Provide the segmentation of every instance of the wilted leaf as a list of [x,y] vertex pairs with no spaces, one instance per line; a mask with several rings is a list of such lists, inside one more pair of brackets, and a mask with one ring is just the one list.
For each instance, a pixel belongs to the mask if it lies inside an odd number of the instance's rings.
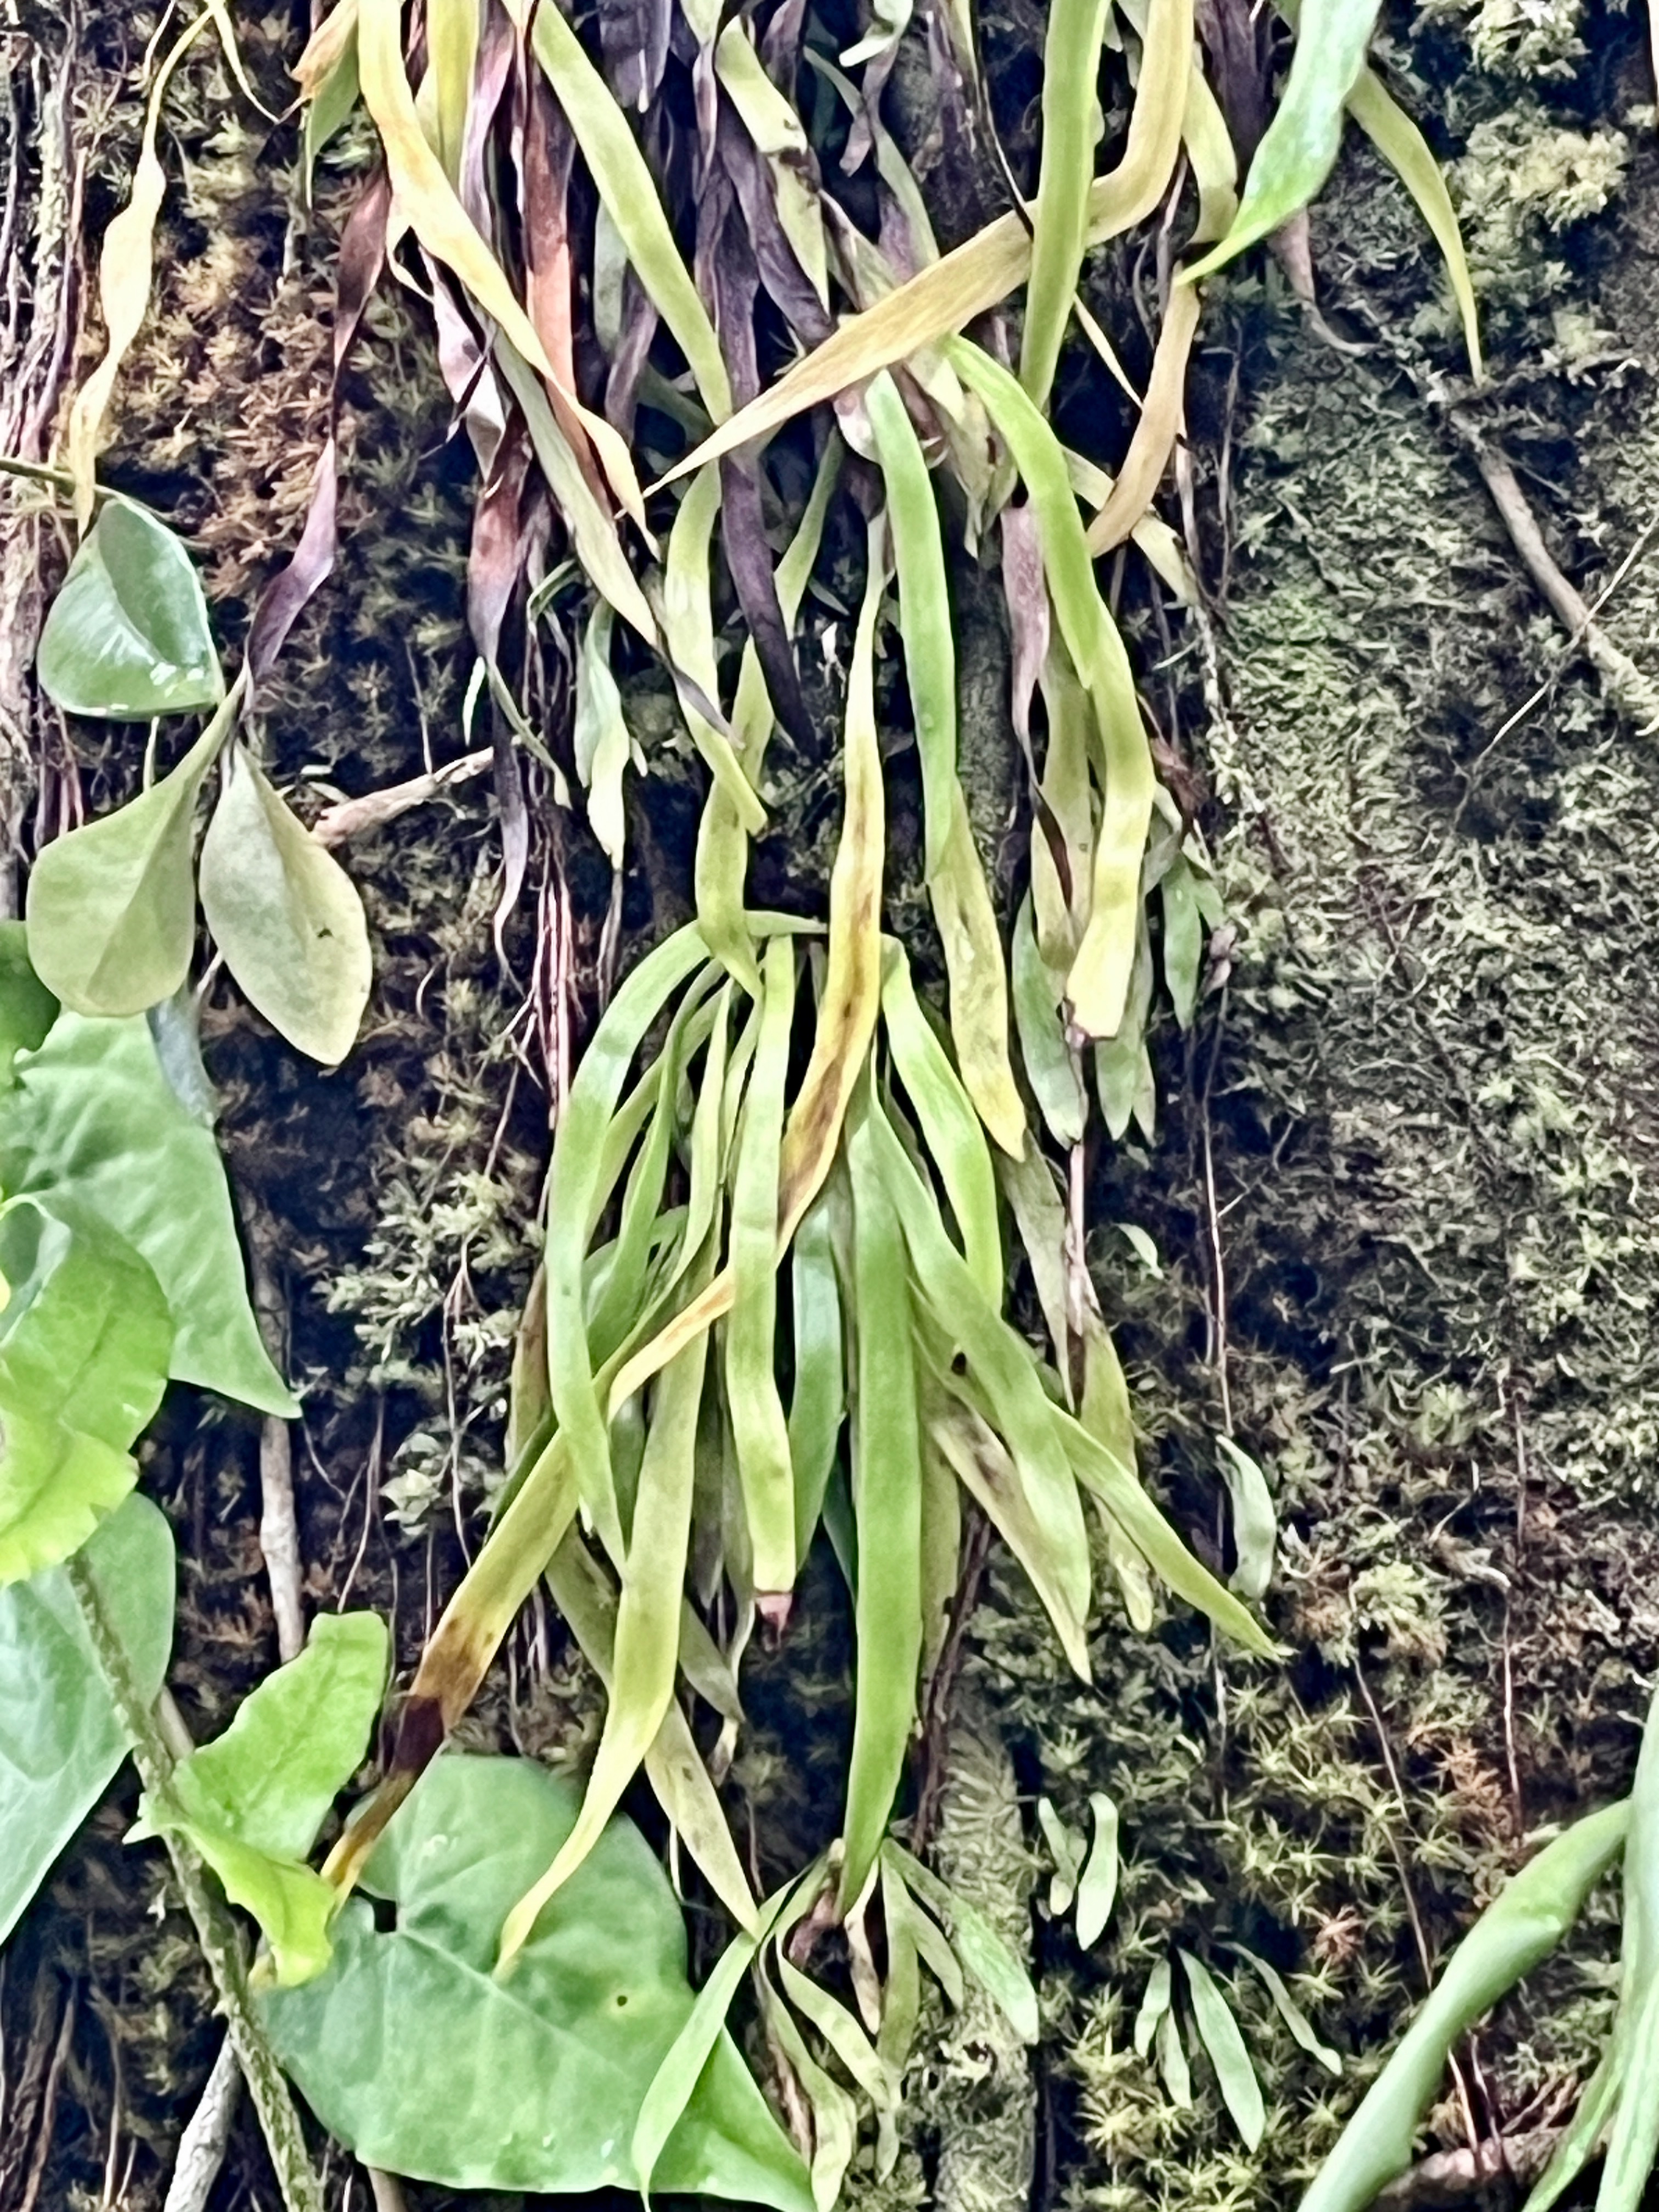
[[[632,1826],[617,1820],[544,1914],[507,1978],[490,1974],[504,1916],[556,1855],[576,1817],[580,1793],[526,1760],[449,1756],[437,1761],[390,1825],[367,1871],[366,1886],[395,1908],[396,1924],[382,1932],[367,1900],[349,1900],[335,1925],[335,1956],[327,1974],[301,1990],[267,1994],[260,2009],[278,2053],[320,2121],[365,2162],[455,2188],[573,2192],[635,2185],[631,2137],[648,2088],[693,2010],[680,1910],[662,1870]],[[729,2039],[723,2034],[654,2167],[659,2191],[705,2192],[794,2212],[813,2212],[808,2181]]]
[[[3,1942],[56,1858],[114,1776],[130,1747],[89,1641],[79,1604],[61,1567],[54,1567],[0,1589],[0,1827],[7,1844],[0,1865],[0,1942]],[[98,1588],[103,1616],[127,1656],[134,1683],[147,1700],[161,1688],[171,1650],[173,1612],[173,1545],[166,1518],[147,1498],[131,1495],[93,1534],[82,1552],[82,1565]]]
[[186,978],[194,938],[195,891],[191,851],[192,821],[201,786],[230,730],[237,694],[234,693],[172,772],[127,805],[49,843],[39,853],[31,871],[26,903],[29,957],[42,982],[76,1013],[116,1016],[137,1014],[171,995]]
[[224,789],[204,838],[200,860],[200,892],[204,916],[234,976],[248,1000],[292,1043],[327,1066],[343,1060],[356,1039],[372,981],[372,960],[362,902],[349,876],[293,813],[252,759],[238,745],[229,757]]
[[151,1269],[126,1241],[88,1214],[66,1223],[25,1196],[0,1206],[0,1276],[10,1292],[0,1316],[0,1584],[18,1580],[70,1557],[125,1496],[137,1477],[129,1449],[155,1413],[165,1388],[173,1331],[163,1292]]
[[173,1319],[170,1374],[272,1414],[289,1417],[298,1409],[264,1350],[250,1303],[223,1167],[213,1136],[182,1106],[163,1073],[145,1020],[98,1021],[64,1013],[39,1051],[19,1056],[16,1086],[0,1107],[0,1188],[94,1214],[126,1238],[154,1270]]
[[212,707],[222,696],[223,688],[200,581],[180,540],[150,514],[123,500],[109,499],[76,555],[64,584],[50,610],[40,638],[36,672],[48,696],[67,712],[134,720]]

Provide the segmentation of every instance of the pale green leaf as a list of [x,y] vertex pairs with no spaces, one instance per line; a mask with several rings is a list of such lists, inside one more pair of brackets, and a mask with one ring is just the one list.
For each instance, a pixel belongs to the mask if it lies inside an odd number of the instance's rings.
[[1112,1799],[1103,1792],[1094,1792],[1090,1800],[1094,1838],[1078,1885],[1076,1923],[1079,1942],[1085,1948],[1091,1947],[1103,1931],[1116,1896],[1119,1869],[1118,1811]]
[[1322,0],[1299,18],[1294,57],[1280,102],[1251,161],[1237,213],[1220,244],[1184,273],[1188,281],[1208,274],[1284,224],[1314,198],[1332,169],[1339,152],[1346,102],[1359,75],[1377,16],[1379,0]]
[[372,963],[362,902],[343,868],[296,817],[249,755],[239,745],[228,756],[223,790],[204,841],[198,872],[204,917],[234,977],[247,999],[289,1042],[327,1066],[343,1060],[356,1039],[372,982]]
[[1222,2097],[1247,2147],[1253,2151],[1259,2146],[1267,2119],[1260,2085],[1238,2025],[1222,1992],[1200,1960],[1182,1949],[1179,1954],[1192,1996],[1195,2026],[1213,2067]]
[[1277,1529],[1276,1513],[1265,1476],[1259,1464],[1230,1438],[1219,1436],[1215,1439],[1221,1470],[1231,1498],[1236,1563],[1230,1585],[1248,1601],[1257,1601],[1264,1595],[1272,1579]]
[[195,892],[191,852],[193,819],[200,788],[230,729],[235,707],[228,701],[171,773],[123,807],[53,841],[39,852],[30,874],[26,904],[29,957],[41,981],[67,1006],[80,1013],[117,1017],[138,1013],[175,993],[188,972],[194,937]]
[[15,921],[0,922],[0,1091],[10,1086],[16,1053],[37,1049],[47,1035],[58,1012],[58,1000],[40,981],[28,960],[26,924]]

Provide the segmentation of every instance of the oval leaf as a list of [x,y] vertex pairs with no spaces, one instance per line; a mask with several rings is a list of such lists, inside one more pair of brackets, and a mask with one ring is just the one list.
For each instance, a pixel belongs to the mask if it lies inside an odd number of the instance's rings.
[[227,704],[171,773],[126,805],[50,843],[37,856],[30,877],[26,906],[29,957],[41,981],[69,1007],[84,1015],[135,1015],[173,994],[187,976],[193,939],[195,908],[191,841],[194,811],[203,781],[228,732],[234,709]]
[[135,720],[213,707],[223,691],[201,584],[180,540],[153,516],[121,499],[109,499],[82,543],[44,624],[36,670],[47,696],[67,712]]
[[[0,1863],[0,1943],[4,1942],[57,1857],[108,1785],[130,1747],[65,1573],[57,1566],[0,1591],[0,1825],[8,1845]],[[150,1501],[134,1494],[99,1528],[86,1545],[82,1563],[97,1586],[105,1618],[126,1653],[135,1684],[147,1701],[161,1690],[171,1649],[173,1613],[173,1545],[166,1518]]]
[[[648,2089],[693,2012],[681,1912],[663,1871],[632,1826],[618,1819],[544,1911],[507,1979],[490,1975],[505,1913],[555,1856],[576,1818],[580,1792],[523,1759],[448,1755],[438,1760],[389,1826],[367,1869],[365,1887],[396,1905],[396,1927],[381,1931],[367,1901],[349,1900],[335,1925],[335,1957],[327,1974],[302,1989],[267,1993],[260,2008],[276,2051],[321,2122],[367,2163],[454,2188],[565,2192],[635,2185],[629,2143]],[[793,2212],[814,2212],[809,2181],[727,2036],[722,2034],[656,2162],[653,2185],[662,2192],[707,2193]]]
[[0,1317],[0,1584],[20,1579],[70,1557],[131,1489],[137,1473],[128,1449],[155,1413],[165,1387],[173,1331],[166,1302],[153,1272],[128,1243],[94,1220],[65,1223],[27,1197],[0,1207],[0,1272],[11,1292]]
[[343,869],[301,823],[246,751],[238,746],[229,759],[224,791],[210,823],[200,857],[200,890],[204,915],[231,971],[247,999],[292,1044],[328,1066],[343,1060],[355,1040],[371,987],[372,962],[362,900]]

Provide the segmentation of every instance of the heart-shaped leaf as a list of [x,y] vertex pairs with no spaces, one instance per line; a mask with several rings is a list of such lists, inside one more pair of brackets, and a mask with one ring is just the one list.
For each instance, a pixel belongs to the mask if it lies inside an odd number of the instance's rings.
[[0,1097],[0,1190],[40,1196],[53,1211],[65,1206],[100,1217],[137,1249],[158,1278],[174,1324],[170,1373],[264,1412],[289,1418],[298,1409],[264,1351],[251,1306],[224,1170],[213,1136],[180,1103],[161,1067],[148,1025],[142,1018],[105,1022],[64,1013],[39,1051],[19,1056],[15,1089]]
[[[322,2123],[368,2163],[455,2188],[569,2192],[635,2185],[629,2144],[645,2094],[692,2011],[681,1913],[662,1869],[629,1823],[614,1819],[587,1859],[550,1902],[509,1976],[491,1973],[507,1911],[552,1859],[576,1820],[580,1792],[526,1760],[448,1755],[439,1759],[390,1824],[368,1868],[365,1886],[395,1907],[395,1927],[382,1929],[367,1900],[353,1899],[336,1923],[334,1961],[325,1976],[301,1989],[267,1993],[260,2008],[278,2054]],[[809,2181],[727,2036],[723,2033],[653,2168],[654,2191],[716,2195],[793,2212],[813,2212]]]
[[155,517],[121,499],[108,499],[76,556],[42,631],[36,667],[43,689],[68,712],[131,720],[210,708],[220,701],[223,688],[200,582],[180,540]]
[[[0,1589],[0,1827],[7,1845],[0,1858],[0,1943],[4,1942],[54,1861],[113,1778],[130,1746],[89,1642],[78,1602],[61,1567],[55,1567]],[[164,1516],[147,1499],[134,1494],[97,1529],[84,1548],[82,1562],[98,1588],[101,1613],[125,1652],[134,1682],[147,1700],[158,1693],[166,1674],[173,1632],[174,1561],[173,1539]]]
[[331,1953],[327,1927],[338,1901],[335,1890],[303,1863],[332,1801],[362,1759],[386,1680],[387,1642],[385,1624],[373,1613],[316,1618],[305,1650],[261,1683],[245,1701],[228,1731],[179,1764],[161,1803],[146,1796],[140,1810],[146,1830],[181,1832],[217,1874],[230,1899],[252,1914],[270,1943],[278,1983],[295,1986],[324,1971]]
[[26,906],[29,955],[40,979],[67,1006],[80,1013],[117,1017],[137,1013],[175,993],[188,972],[194,933],[195,893],[191,850],[193,817],[202,784],[228,732],[235,709],[228,702],[171,773],[124,807],[51,842],[38,854],[30,877]]
[[137,1473],[128,1449],[154,1414],[164,1390],[173,1333],[167,1306],[154,1273],[131,1244],[94,1218],[59,1218],[30,1197],[0,1206],[0,1273],[10,1292],[0,1318],[0,1584],[19,1580],[68,1558],[131,1491]]
[[58,1014],[58,1000],[40,981],[28,960],[26,925],[20,921],[0,922],[0,1091],[10,1085],[14,1060],[18,1051],[35,1049],[44,1040]]
[[206,920],[231,971],[249,1000],[290,1042],[328,1066],[343,1060],[355,1040],[371,986],[372,963],[365,919],[359,895],[343,870],[304,827],[245,750],[238,746],[229,758],[224,791],[210,823],[200,858],[200,893]]

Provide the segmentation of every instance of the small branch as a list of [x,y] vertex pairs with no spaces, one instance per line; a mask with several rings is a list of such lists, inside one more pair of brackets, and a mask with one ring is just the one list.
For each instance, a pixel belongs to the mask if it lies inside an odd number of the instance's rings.
[[404,813],[430,800],[449,787],[477,777],[490,767],[494,757],[490,749],[482,749],[403,783],[333,805],[324,811],[313,826],[312,833],[318,842],[330,848],[386,825]]
[[[286,2078],[249,2002],[242,1939],[228,1908],[210,1887],[200,1861],[178,1837],[165,1838],[174,1872],[228,2027],[228,2043],[246,2080],[268,2147],[286,2212],[325,2212],[323,2192],[310,2159]],[[132,1680],[125,1650],[104,1615],[95,1583],[81,1557],[72,1557],[65,1570],[85,1621],[93,1649],[122,1724],[133,1746],[134,1759],[145,1789],[157,1795],[166,1791],[175,1762],[161,1730]]]
[[1559,568],[1548,548],[1510,464],[1463,413],[1455,408],[1447,411],[1449,423],[1474,459],[1516,550],[1533,580],[1576,644],[1581,645],[1620,710],[1644,732],[1659,726],[1659,690],[1595,623],[1593,610]]
[[198,2103],[181,2137],[162,2212],[204,2212],[226,2157],[241,2090],[242,2075],[232,2037],[226,2035]]

